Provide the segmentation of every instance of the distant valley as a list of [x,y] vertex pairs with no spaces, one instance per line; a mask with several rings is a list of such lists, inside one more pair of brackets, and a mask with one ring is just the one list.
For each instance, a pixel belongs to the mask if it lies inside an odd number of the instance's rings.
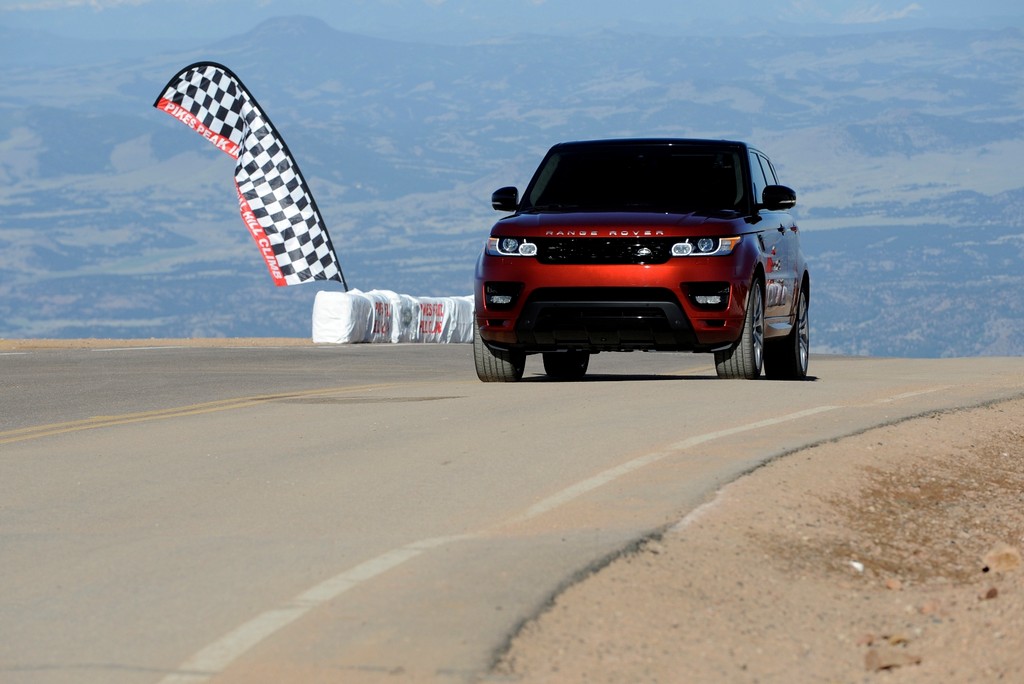
[[767,151],[799,196],[797,214],[812,269],[812,352],[886,356],[1024,355],[1024,116],[1024,37],[1018,29],[925,30],[812,37],[770,34],[734,38],[602,33],[568,38],[524,35],[484,44],[447,46],[390,41],[339,32],[316,20],[297,17],[273,22],[192,52],[147,54],[136,45],[70,56],[36,37],[0,30],[15,59],[0,75],[0,232],[5,262],[0,284],[0,337],[106,337],[309,336],[312,301],[321,284],[275,289],[238,216],[231,179],[232,161],[150,106],[164,84],[178,69],[201,58],[225,63],[243,78],[287,140],[323,211],[351,287],[389,289],[420,296],[470,294],[474,262],[492,221],[489,193],[503,184],[523,187],[545,148],[561,140],[626,136],[687,136],[746,139]]

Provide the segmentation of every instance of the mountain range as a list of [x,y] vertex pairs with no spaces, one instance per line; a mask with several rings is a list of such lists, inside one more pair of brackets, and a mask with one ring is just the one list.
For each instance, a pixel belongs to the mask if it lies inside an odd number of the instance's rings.
[[151,106],[169,78],[192,61],[224,63],[243,79],[286,140],[322,210],[350,286],[428,296],[469,294],[476,256],[493,220],[489,192],[503,185],[523,187],[546,148],[563,140],[632,136],[706,137],[747,140],[766,151],[798,196],[797,217],[812,270],[812,352],[901,356],[1024,355],[1024,214],[1024,35],[1015,27],[853,32],[817,37],[776,31],[744,35],[664,35],[605,31],[569,36],[523,34],[468,44],[436,44],[345,33],[309,16],[271,18],[248,32],[189,49],[128,42],[90,45],[0,26],[5,68],[0,75],[0,226],[4,257],[0,288],[0,337],[96,337],[309,336],[312,300],[319,289],[341,289],[331,282],[275,289],[238,215],[230,159]]

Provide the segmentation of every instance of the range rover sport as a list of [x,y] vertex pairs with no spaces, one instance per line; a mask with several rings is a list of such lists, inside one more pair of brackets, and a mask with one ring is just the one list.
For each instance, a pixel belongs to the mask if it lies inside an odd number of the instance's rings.
[[810,280],[795,221],[789,211],[797,203],[794,191],[780,183],[767,155],[743,142],[685,139],[622,139],[562,143],[550,148],[521,196],[516,187],[503,187],[492,194],[492,208],[510,214],[495,223],[476,267],[474,357],[478,377],[484,382],[519,381],[523,376],[527,356],[541,355],[545,374],[562,380],[585,375],[592,354],[616,351],[685,351],[713,353],[719,377],[754,379],[764,374],[773,379],[803,379],[807,376],[809,343],[808,313]]

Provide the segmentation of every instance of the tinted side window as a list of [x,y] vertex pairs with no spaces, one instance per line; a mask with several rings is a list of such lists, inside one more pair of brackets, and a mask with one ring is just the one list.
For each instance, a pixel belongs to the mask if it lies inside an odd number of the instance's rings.
[[759,157],[755,152],[749,152],[750,162],[750,171],[754,188],[754,201],[759,204],[762,202],[764,189],[768,183],[765,178],[765,175],[760,162]]
[[768,184],[778,184],[778,178],[773,166],[768,158],[759,155],[764,173]]

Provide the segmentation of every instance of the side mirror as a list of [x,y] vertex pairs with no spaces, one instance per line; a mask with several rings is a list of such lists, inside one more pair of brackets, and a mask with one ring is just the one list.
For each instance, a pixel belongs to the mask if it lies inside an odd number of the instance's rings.
[[762,207],[769,210],[788,210],[796,205],[796,192],[787,186],[777,185],[767,185],[763,191],[762,196]]
[[491,200],[493,209],[501,211],[513,212],[517,210],[519,197],[517,188],[509,186],[501,188],[492,193]]

